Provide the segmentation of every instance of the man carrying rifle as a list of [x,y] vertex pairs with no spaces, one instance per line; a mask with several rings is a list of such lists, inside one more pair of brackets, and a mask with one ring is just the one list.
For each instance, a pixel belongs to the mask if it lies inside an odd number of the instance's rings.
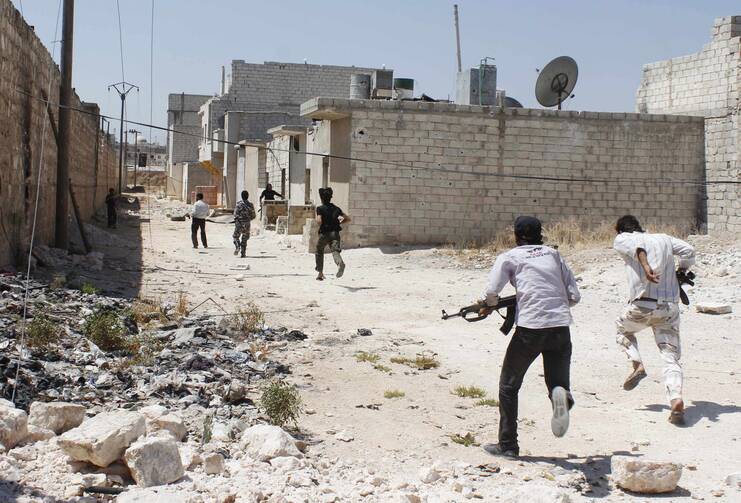
[[679,312],[680,288],[675,271],[675,255],[679,257],[679,271],[684,271],[694,263],[695,249],[688,243],[668,235],[645,233],[636,217],[627,214],[617,221],[614,248],[625,261],[629,287],[628,305],[617,320],[617,340],[631,361],[633,369],[623,385],[624,390],[633,390],[647,375],[639,352],[635,334],[641,330],[651,327],[664,364],[664,377],[666,394],[671,406],[669,421],[674,424],[684,424],[684,404],[682,398],[682,370],[679,362],[681,351],[679,332]]
[[572,321],[570,307],[579,302],[580,295],[572,272],[556,250],[543,245],[541,221],[533,217],[522,216],[515,219],[514,230],[517,247],[498,256],[490,273],[481,315],[490,315],[498,301],[498,295],[508,282],[515,287],[517,304],[516,321],[517,328],[508,346],[501,370],[499,386],[499,443],[483,446],[488,453],[509,457],[517,457],[519,453],[517,434],[518,394],[526,372],[533,361],[542,353],[545,380],[553,410],[551,425],[554,435],[561,437],[567,432],[569,421],[569,410],[574,403],[570,393],[570,361],[572,349],[569,327]]

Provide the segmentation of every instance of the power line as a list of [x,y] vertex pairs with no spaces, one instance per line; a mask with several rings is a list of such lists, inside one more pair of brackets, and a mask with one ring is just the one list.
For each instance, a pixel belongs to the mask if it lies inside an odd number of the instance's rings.
[[116,0],[117,15],[118,23],[119,34],[120,50],[120,55],[122,76],[121,80],[125,82],[124,65],[124,53],[123,49],[122,28],[119,0]]
[[[497,178],[536,181],[546,181],[558,183],[614,184],[632,186],[649,182],[666,185],[682,185],[702,187],[713,185],[741,185],[741,181],[731,180],[711,180],[655,179],[644,179],[606,178],[564,177],[500,173],[469,171],[463,171],[446,167],[430,165],[423,166],[415,165],[410,160],[409,163],[359,158],[355,157],[304,151],[299,153],[306,155],[325,157],[343,160],[390,166],[418,171],[428,171]],[[168,132],[203,139],[202,135],[180,131],[162,126],[125,119],[123,122]],[[244,147],[241,143],[214,138],[208,138],[209,141],[235,146]],[[258,145],[250,145],[259,148],[283,152],[291,152],[291,149],[281,149]],[[31,95],[18,87],[17,91],[47,103],[51,102]],[[69,107],[81,113],[94,115],[91,111]],[[116,119],[116,117],[100,115],[109,119]]]

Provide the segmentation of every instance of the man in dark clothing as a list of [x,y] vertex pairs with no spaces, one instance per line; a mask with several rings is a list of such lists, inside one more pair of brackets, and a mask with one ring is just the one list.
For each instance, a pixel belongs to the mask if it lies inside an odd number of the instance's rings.
[[235,247],[234,255],[240,253],[241,258],[246,258],[246,248],[247,242],[250,237],[250,222],[255,219],[256,215],[253,204],[248,200],[249,194],[247,190],[241,191],[241,200],[237,202],[234,212],[234,219],[235,229],[233,235],[233,240]]
[[117,220],[117,213],[116,209],[117,203],[117,197],[113,188],[110,188],[105,200],[106,205],[107,209],[107,228],[116,228]]
[[545,380],[553,411],[551,426],[554,436],[561,437],[567,432],[569,421],[569,410],[574,403],[570,393],[570,359],[572,350],[569,327],[572,321],[570,307],[579,302],[580,295],[572,272],[556,250],[543,245],[540,221],[533,217],[518,217],[514,226],[517,247],[498,256],[491,271],[481,314],[490,314],[498,301],[498,295],[508,282],[515,287],[517,303],[516,318],[517,328],[510,342],[502,365],[499,386],[499,443],[483,446],[488,453],[509,457],[517,457],[519,453],[517,432],[518,394],[527,370],[535,359],[542,354]]
[[320,198],[323,204],[316,208],[316,220],[319,225],[319,238],[316,250],[316,270],[318,273],[317,280],[324,280],[323,268],[324,262],[324,251],[326,246],[329,246],[338,269],[336,276],[339,278],[344,274],[345,264],[341,256],[341,242],[340,238],[341,224],[346,224],[350,222],[350,217],[343,212],[340,208],[330,202],[334,191],[328,187],[319,189]]
[[273,189],[271,183],[268,183],[265,190],[263,190],[259,198],[260,207],[262,204],[263,200],[275,200],[275,196],[277,196],[283,200],[284,196]]

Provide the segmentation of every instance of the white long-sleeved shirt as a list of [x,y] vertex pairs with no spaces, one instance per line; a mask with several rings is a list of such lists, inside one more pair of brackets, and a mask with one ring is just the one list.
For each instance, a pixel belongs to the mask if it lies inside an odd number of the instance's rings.
[[489,282],[484,295],[489,305],[509,282],[515,287],[517,300],[516,321],[517,326],[534,329],[567,326],[573,322],[569,308],[580,301],[580,294],[573,273],[557,251],[544,245],[524,245],[515,248],[498,256],[489,275]]
[[[665,234],[653,234],[638,232],[625,233],[617,234],[613,246],[624,260],[628,281],[630,302],[642,298],[654,299],[660,303],[679,302],[679,286],[676,276],[674,255],[680,257],[678,267],[687,269],[695,263],[695,251],[693,247],[684,241]],[[646,250],[647,260],[652,269],[660,276],[658,283],[649,282],[637,257],[637,252],[639,248]]]
[[209,205],[202,200],[198,200],[193,206],[192,214],[192,218],[204,219],[208,217],[209,209]]

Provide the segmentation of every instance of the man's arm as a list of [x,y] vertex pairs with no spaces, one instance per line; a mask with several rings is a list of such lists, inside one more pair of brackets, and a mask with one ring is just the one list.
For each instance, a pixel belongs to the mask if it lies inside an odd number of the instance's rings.
[[695,264],[695,249],[691,245],[684,241],[670,236],[673,254],[680,257],[678,267],[680,269],[687,269]]
[[493,313],[493,307],[499,302],[499,294],[506,284],[511,281],[512,266],[506,254],[500,254],[497,258],[490,272],[487,287],[484,293],[484,298],[479,301],[483,306],[479,311],[479,315],[484,316]]
[[637,250],[643,247],[642,239],[638,239],[633,235],[626,233],[622,233],[617,235],[612,246],[622,257],[630,259],[637,259]]
[[642,267],[646,276],[649,282],[658,283],[660,279],[660,274],[655,272],[652,268],[648,262],[646,249],[641,248],[637,248],[636,252],[636,256],[638,261]]
[[350,216],[343,213],[341,213],[340,217],[340,221],[343,225],[351,222],[351,220]]
[[573,273],[563,258],[559,254],[562,276],[566,289],[569,306],[572,307],[580,302],[581,296]]

